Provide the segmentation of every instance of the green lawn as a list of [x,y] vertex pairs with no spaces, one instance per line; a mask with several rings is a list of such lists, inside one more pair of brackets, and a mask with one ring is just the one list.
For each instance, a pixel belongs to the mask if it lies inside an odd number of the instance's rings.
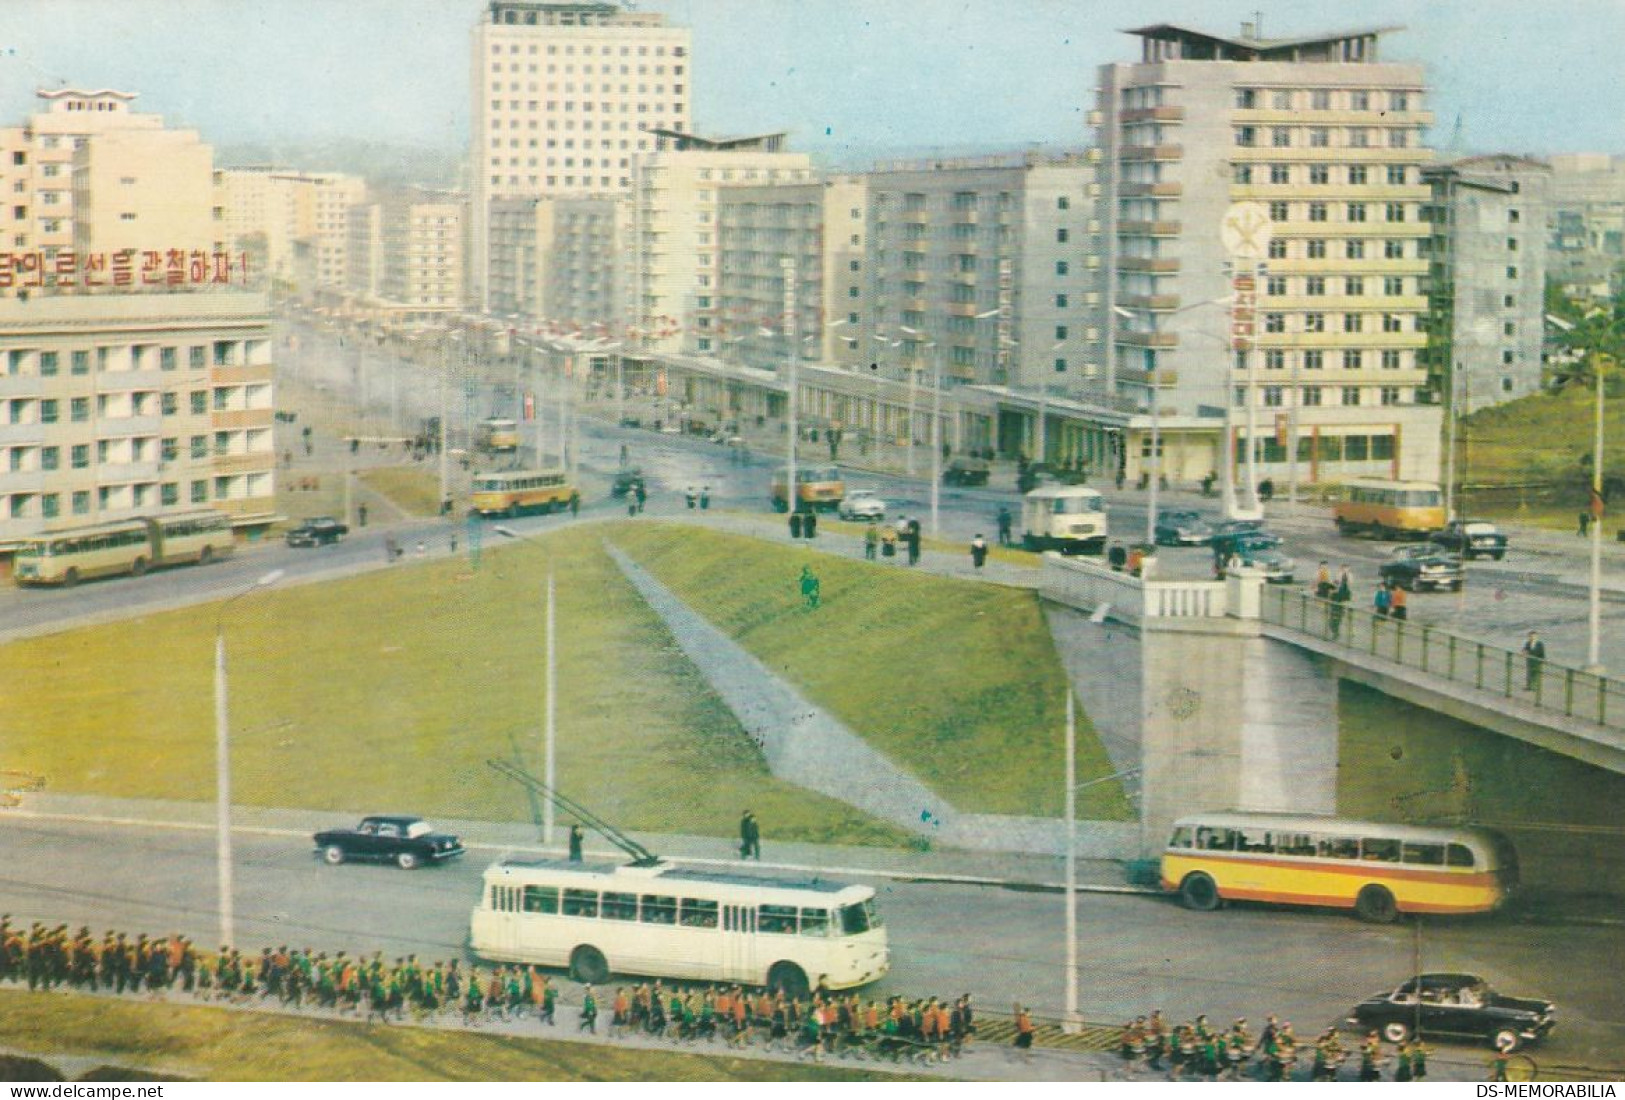
[[[1592,391],[1573,387],[1562,392],[1536,394],[1465,417],[1461,430],[1458,475],[1465,485],[1466,508],[1475,514],[1526,524],[1568,530],[1575,528],[1577,512],[1586,505],[1588,468],[1580,461],[1592,451],[1595,403]],[[1610,393],[1605,402],[1604,472],[1625,473],[1625,394]],[[1556,490],[1508,488],[1533,484],[1557,484]]]
[[467,1032],[270,1015],[183,1004],[158,1004],[108,998],[39,994],[0,989],[0,1046],[37,1055],[92,1057],[118,1067],[202,1081],[455,1081],[524,1082],[547,1081],[819,1081],[900,1080],[887,1074],[805,1064],[732,1058],[720,1054],[651,1051]]
[[[682,532],[668,524],[616,526],[611,537],[674,592],[866,739],[932,786],[960,811],[1059,815],[1066,680],[1034,593],[816,554],[775,543],[703,530]],[[1131,813],[1117,783],[1103,783],[1082,792],[1080,816],[1125,820]],[[1079,729],[1078,774],[1081,781],[1113,771],[1085,717]],[[795,583],[803,563],[811,563],[821,580],[822,606],[812,613],[802,607]]]
[[[528,803],[519,789],[484,766],[486,758],[519,754],[537,772],[544,707],[544,576],[550,565],[557,576],[559,645],[558,772],[561,790],[625,828],[727,836],[734,832],[741,807],[750,806],[785,840],[901,844],[906,834],[844,805],[773,779],[747,737],[601,549],[601,528],[577,528],[528,544],[487,545],[479,569],[448,555],[344,580],[258,592],[234,603],[225,617],[230,659],[235,799],[242,804],[320,809],[402,808],[431,815],[504,821],[528,819]],[[43,775],[53,791],[184,800],[209,798],[213,788],[212,651],[218,605],[207,605],[14,643],[0,653],[7,674],[0,697],[0,735],[5,767]]]

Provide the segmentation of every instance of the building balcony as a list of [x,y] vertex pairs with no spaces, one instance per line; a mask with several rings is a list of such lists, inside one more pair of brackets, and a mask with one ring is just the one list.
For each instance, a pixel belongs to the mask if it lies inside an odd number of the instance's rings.
[[1156,221],[1136,220],[1119,222],[1118,229],[1120,235],[1131,236],[1174,237],[1182,232],[1182,223],[1178,221],[1160,220]]
[[1136,309],[1151,311],[1170,311],[1178,309],[1182,300],[1179,295],[1119,295],[1117,303],[1120,307],[1132,310]]
[[1429,261],[1423,258],[1387,259],[1379,257],[1360,260],[1290,258],[1267,260],[1268,272],[1273,275],[1305,274],[1330,276],[1359,275],[1374,277],[1407,275],[1422,276],[1430,273]]
[[272,420],[272,409],[213,410],[210,420],[211,427],[215,430],[270,427]]
[[27,493],[38,493],[44,490],[46,483],[45,471],[37,470],[6,472],[0,472],[0,494]]
[[1177,198],[1183,195],[1183,183],[1177,182],[1143,183],[1139,182],[1124,182],[1117,187],[1119,196],[1123,198],[1151,197],[1162,198]]
[[950,316],[966,318],[975,318],[981,311],[977,304],[972,302],[956,302],[947,304],[946,310]]
[[929,211],[924,209],[918,210],[906,210],[901,213],[899,220],[906,224],[923,225],[929,223]]
[[[1233,184],[1229,192],[1233,200],[1267,201],[1284,199],[1298,201],[1324,201],[1331,203],[1404,201],[1426,203],[1432,200],[1431,188],[1424,185],[1357,184],[1337,183],[1323,185],[1300,182],[1285,184],[1273,184],[1266,182],[1256,182],[1251,184]],[[1336,158],[1328,158],[1328,163],[1333,162]]]
[[1178,385],[1178,372],[1170,369],[1147,370],[1120,366],[1116,372],[1118,381],[1132,385],[1153,386],[1159,389],[1171,388]]
[[[1236,146],[1232,158],[1258,162],[1282,161],[1295,164],[1302,163],[1307,159],[1324,160],[1329,163],[1353,163],[1376,164],[1396,163],[1409,164],[1426,164],[1434,158],[1434,152],[1429,146],[1417,145],[1396,148],[1383,145],[1373,145],[1365,147],[1307,148],[1303,146],[1279,147],[1263,144],[1251,146]],[[1311,159],[1305,154],[1318,154]]]
[[1116,333],[1116,341],[1120,344],[1133,347],[1166,349],[1179,347],[1179,334],[1171,332],[1150,332],[1128,331],[1119,329]]
[[1123,146],[1118,153],[1118,160],[1128,162],[1140,162],[1145,161],[1170,162],[1182,159],[1183,149],[1181,145],[1173,144],[1163,144],[1151,146]]
[[[1184,106],[1160,106],[1122,111],[1119,117],[1120,124],[1128,124],[1150,121],[1163,122],[1182,122],[1187,115]],[[1090,125],[1100,125],[1097,121]]]
[[1346,110],[1309,111],[1292,109],[1233,110],[1231,118],[1235,125],[1276,126],[1289,126],[1294,128],[1363,126],[1374,128],[1388,128],[1396,126],[1433,126],[1434,114],[1429,111],[1393,111],[1374,109],[1364,111]]
[[1120,271],[1159,273],[1177,273],[1181,268],[1180,260],[1176,258],[1159,258],[1119,257],[1117,264]]
[[953,224],[974,225],[979,224],[979,211],[973,207],[968,208],[956,208],[951,211],[951,220]]
[[208,473],[215,475],[227,475],[272,471],[275,465],[275,456],[268,453],[249,453],[245,454],[215,455],[208,464]]
[[1323,313],[1336,312],[1383,313],[1418,313],[1427,311],[1429,301],[1425,295],[1413,295],[1390,297],[1367,295],[1350,297],[1338,294],[1318,295],[1260,296],[1257,307],[1258,313],[1301,311]]
[[[1428,334],[1414,331],[1396,332],[1373,332],[1349,333],[1339,331],[1320,333],[1293,332],[1289,333],[1258,333],[1256,339],[1258,346],[1264,348],[1315,349],[1327,350],[1408,348],[1420,349],[1426,346]],[[1371,322],[1378,322],[1378,316],[1372,315]]]

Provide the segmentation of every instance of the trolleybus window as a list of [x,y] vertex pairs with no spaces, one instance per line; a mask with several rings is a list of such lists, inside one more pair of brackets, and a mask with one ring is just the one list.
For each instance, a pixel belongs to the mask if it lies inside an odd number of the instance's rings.
[[765,904],[760,906],[758,928],[760,932],[779,934],[795,934],[797,923],[797,909],[793,906],[769,905]]
[[842,935],[850,935],[865,933],[882,925],[872,899],[860,903],[844,906],[839,911]]
[[800,934],[804,936],[827,936],[829,928],[829,910],[804,908],[800,912]]
[[1355,838],[1341,837],[1323,838],[1320,842],[1320,856],[1338,859],[1358,859],[1358,842]]
[[563,892],[562,912],[564,916],[598,917],[598,891],[590,890],[566,888]]
[[679,923],[686,926],[696,927],[715,928],[718,923],[718,905],[716,901],[684,898],[681,903]]
[[641,921],[645,923],[671,925],[676,924],[677,902],[674,897],[667,896],[643,895],[641,899]]
[[[1447,866],[1472,868],[1476,864],[1472,851],[1464,845],[1452,843],[1447,846]],[[1509,866],[1515,867],[1513,860],[1509,858],[1507,853],[1502,853],[1501,860],[1504,869]]]
[[1371,861],[1388,862],[1399,862],[1401,845],[1398,840],[1382,838],[1364,838],[1361,843],[1361,854],[1363,859]]
[[1402,850],[1402,859],[1403,863],[1435,866],[1442,866],[1445,861],[1445,844],[1405,843]]
[[637,919],[637,895],[630,893],[605,892],[602,896],[602,917],[607,920],[618,920],[631,921]]
[[524,912],[556,915],[559,911],[559,891],[558,887],[526,886],[524,890]]

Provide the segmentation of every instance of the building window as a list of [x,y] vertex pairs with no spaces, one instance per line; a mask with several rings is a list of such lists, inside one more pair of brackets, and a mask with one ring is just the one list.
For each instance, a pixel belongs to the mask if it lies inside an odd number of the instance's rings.
[[1308,216],[1308,220],[1312,222],[1323,222],[1327,221],[1328,215],[1327,203],[1318,201],[1309,203]]
[[1284,222],[1289,220],[1290,212],[1289,204],[1284,201],[1274,201],[1269,204],[1269,217],[1272,222]]
[[1233,182],[1238,185],[1248,185],[1252,183],[1253,175],[1253,166],[1249,164],[1239,164],[1234,166],[1233,178]]
[[1380,388],[1380,404],[1387,406],[1392,406],[1401,404],[1401,388],[1397,387],[1385,386]]
[[189,399],[190,403],[190,412],[194,415],[202,415],[208,413],[208,392],[202,390],[190,391]]
[[1284,314],[1277,312],[1265,314],[1265,331],[1269,333],[1285,333],[1285,321]]
[[1290,166],[1280,164],[1270,165],[1270,183],[1278,185],[1290,184]]
[[1521,219],[1521,215],[1519,209],[1508,209],[1508,222],[1514,224],[1519,223]]
[[[1067,261],[1056,261],[1055,272],[1057,276],[1065,276],[1069,274],[1069,265]],[[963,263],[960,268],[963,269]]]
[[1241,88],[1236,90],[1235,105],[1237,109],[1250,110],[1257,108],[1257,89]]
[[190,483],[190,502],[196,504],[203,504],[208,502],[208,485],[206,480],[195,480]]
[[1501,355],[1501,360],[1503,364],[1509,366],[1513,364],[1515,360],[1514,352],[1510,349],[1503,349]]
[[1325,315],[1321,313],[1309,313],[1304,315],[1304,331],[1308,333],[1323,333],[1325,329]]
[[1310,95],[1311,110],[1331,110],[1331,97],[1328,89],[1313,89]]
[[1283,349],[1272,348],[1266,350],[1264,354],[1264,365],[1267,370],[1280,370],[1285,368],[1285,353]]
[[1064,340],[1068,338],[1068,327],[1065,325],[1057,325],[1055,328],[1054,340]]
[[1309,182],[1313,185],[1328,185],[1330,181],[1330,166],[1322,164],[1310,165],[1309,174]]
[[1363,285],[1363,276],[1349,276],[1345,278],[1345,292],[1346,296],[1353,297],[1363,296],[1364,292]]
[[1406,221],[1406,212],[1404,203],[1387,203],[1385,206],[1385,220],[1390,223],[1402,223]]
[[1406,166],[1400,165],[1388,165],[1386,171],[1387,183],[1391,185],[1405,185],[1408,181],[1408,170]]
[[1326,256],[1326,240],[1318,238],[1316,239],[1311,239],[1306,242],[1306,254],[1309,259],[1324,259]]
[[1394,148],[1404,148],[1408,146],[1409,130],[1395,128],[1389,131],[1389,147]]
[[76,397],[71,399],[70,410],[70,421],[75,422],[88,422],[90,412],[90,399],[85,397]]
[[1365,128],[1349,128],[1348,133],[1348,146],[1354,148],[1365,148],[1369,146],[1369,131]]
[[1343,328],[1345,333],[1360,333],[1363,329],[1363,314],[1354,313],[1344,314],[1344,323]]
[[1286,127],[1276,127],[1272,129],[1272,146],[1276,148],[1285,148],[1291,146],[1291,129]]
[[1281,407],[1284,403],[1284,387],[1276,385],[1263,386],[1263,404],[1267,407]]
[[1348,182],[1351,185],[1365,185],[1367,182],[1367,166],[1363,165],[1350,165],[1347,170]]
[[1518,268],[1515,266],[1509,266],[1505,268],[1506,274],[1506,278],[1510,280],[1516,280],[1518,277]]
[[1252,147],[1256,145],[1256,131],[1254,127],[1248,126],[1235,128],[1234,135],[1235,144],[1240,147]]
[[1323,296],[1325,292],[1326,281],[1324,277],[1316,275],[1307,277],[1305,281],[1305,294],[1309,296]]
[[46,446],[41,448],[40,457],[40,468],[45,471],[54,471],[59,468],[60,456],[60,448],[56,446]]
[[41,351],[39,358],[39,372],[41,376],[46,377],[56,376],[58,372],[58,353],[54,351]]
[[73,375],[87,375],[90,371],[90,359],[89,352],[85,350],[73,350],[70,356],[70,370]]
[[1396,349],[1386,349],[1382,351],[1381,365],[1383,370],[1397,370],[1401,368],[1401,352]]
[[1306,407],[1320,406],[1322,402],[1322,388],[1318,386],[1306,386],[1301,389],[1301,404]]
[[1284,297],[1287,293],[1287,279],[1283,276],[1269,276],[1266,283],[1266,295],[1273,297]]
[[1344,370],[1360,370],[1363,366],[1363,352],[1358,349],[1346,349],[1342,355],[1342,365]]
[[90,511],[90,491],[81,490],[72,492],[72,511],[74,515],[88,515]]
[[1307,370],[1319,370],[1324,368],[1324,352],[1320,349],[1310,349],[1303,352],[1303,367]]
[[1367,219],[1367,203],[1350,202],[1346,206],[1345,221],[1353,223],[1364,223]]
[[1313,148],[1327,148],[1330,144],[1329,138],[1330,130],[1326,127],[1312,127],[1309,131],[1309,145]]
[[1506,239],[1506,250],[1510,252],[1514,252],[1518,250],[1518,242],[1516,238],[1509,238]]
[[1365,241],[1358,239],[1350,239],[1345,242],[1345,257],[1349,259],[1363,259],[1365,255]]
[[73,469],[85,469],[89,467],[89,444],[76,444],[71,447],[70,458],[70,464]]
[[1057,294],[1055,297],[1055,307],[1064,309],[1069,307],[1069,298],[1067,294]]
[[1390,313],[1384,313],[1382,319],[1383,325],[1382,325],[1384,333],[1398,333],[1403,331],[1402,324],[1402,316]]
[[1343,386],[1341,390],[1341,402],[1342,406],[1356,407],[1361,405],[1361,387],[1353,386]]
[[1384,242],[1384,258],[1389,259],[1405,259],[1405,240],[1391,239]]
[[1400,276],[1389,276],[1384,278],[1384,295],[1391,297],[1399,297],[1405,294],[1405,278]]

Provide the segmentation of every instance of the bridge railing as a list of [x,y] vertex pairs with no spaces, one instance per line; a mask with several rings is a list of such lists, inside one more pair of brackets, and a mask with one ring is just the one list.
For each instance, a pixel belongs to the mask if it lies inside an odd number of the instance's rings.
[[1397,619],[1314,596],[1307,592],[1273,587],[1264,594],[1262,616],[1264,623],[1303,633],[1349,651],[1385,660],[1443,679],[1493,693],[1545,711],[1615,729],[1625,729],[1625,684],[1548,660],[1529,659],[1522,651],[1466,639],[1425,623]]

